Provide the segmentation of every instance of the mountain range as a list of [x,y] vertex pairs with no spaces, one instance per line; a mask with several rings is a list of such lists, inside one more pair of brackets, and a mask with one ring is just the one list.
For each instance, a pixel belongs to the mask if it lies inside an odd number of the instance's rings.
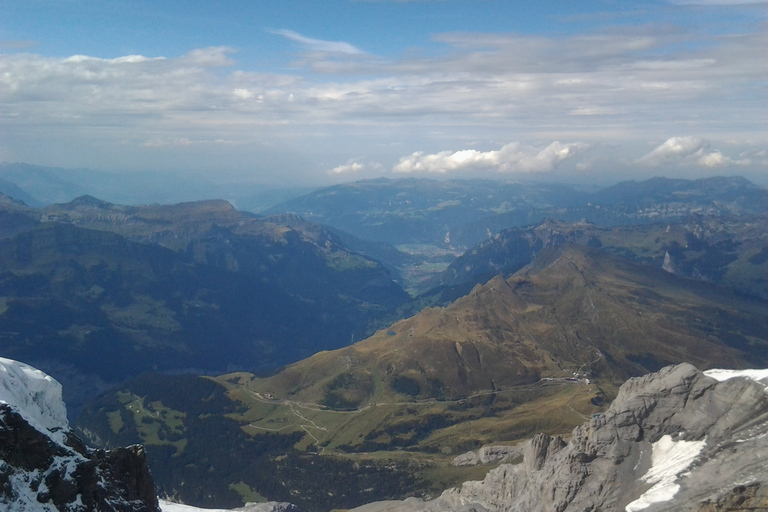
[[[603,437],[625,424],[606,408],[625,380],[686,361],[702,369],[768,366],[768,192],[740,178],[629,181],[601,191],[579,191],[563,185],[474,181],[372,180],[318,190],[256,215],[222,200],[133,206],[116,204],[86,195],[42,207],[0,195],[0,340],[4,355],[31,363],[62,381],[80,436],[103,448],[143,443],[159,492],[166,498],[202,506],[235,507],[250,501],[290,501],[308,512],[344,509],[375,501],[419,497],[428,508],[455,498],[478,510],[502,510],[504,502],[457,491],[431,503],[428,499],[467,480],[480,480],[494,465],[453,464],[457,455],[489,445],[535,472],[549,455],[577,495],[579,470],[601,473],[603,446],[630,452],[633,466],[620,465],[615,482],[635,482],[665,434],[633,412],[637,428],[648,432],[648,442],[632,449]],[[643,483],[622,495],[585,483],[593,507],[625,507],[642,495]],[[556,437],[601,414],[608,418],[572,435],[582,443],[569,449]],[[21,195],[26,189],[11,181],[5,165],[0,185]],[[43,191],[45,174],[36,169],[30,182]],[[683,382],[707,381],[685,366]],[[555,509],[588,502],[558,499]],[[544,480],[525,480],[522,486],[541,486]],[[597,466],[584,468],[594,454]],[[589,433],[604,428],[598,440]]]
[[765,227],[768,223],[767,214],[712,216],[693,215],[677,222],[659,222],[630,226],[602,226],[587,222],[568,223],[549,219],[538,225],[502,230],[489,239],[475,245],[453,261],[444,271],[434,275],[425,282],[425,287],[432,287],[423,295],[439,297],[437,303],[447,303],[464,294],[474,286],[500,274],[508,276],[531,262],[541,250],[566,244],[574,244],[602,250],[629,260],[664,269],[671,274],[705,281],[729,287],[746,296],[762,299],[768,298],[768,235]]
[[223,200],[164,206],[122,207],[85,196],[70,203],[35,210],[6,198],[0,205],[5,235],[0,249],[0,334],[6,356],[29,361],[66,383],[72,408],[108,385],[145,371],[174,371],[221,372],[234,369],[269,370],[325,349],[340,347],[365,336],[376,322],[410,299],[379,262],[348,249],[325,228],[291,217],[260,218],[239,212]]
[[[371,487],[380,493],[429,495],[471,477],[478,468],[449,468],[452,457],[490,443],[513,443],[538,433],[563,434],[605,407],[625,379],[686,360],[702,367],[745,367],[768,364],[768,303],[744,298],[712,283],[673,276],[664,270],[609,255],[605,251],[571,244],[543,250],[531,264],[507,279],[496,277],[445,308],[430,308],[399,322],[352,346],[314,355],[266,379],[240,372],[195,382],[193,377],[138,378],[87,406],[76,424],[91,441],[104,446],[145,442],[158,483],[193,504],[209,506],[235,506],[238,491],[291,501],[308,510],[343,508],[372,499],[374,491],[362,493],[369,475],[388,481],[387,487]],[[193,482],[206,480],[211,498],[203,502],[173,486],[175,481]],[[334,474],[348,475],[332,498],[324,494],[323,477],[315,472],[332,465]],[[218,450],[237,440],[239,448]],[[207,465],[196,466],[194,460],[207,460]],[[390,473],[378,473],[389,463]],[[260,461],[257,469],[247,461]]]
[[409,244],[426,244],[463,251],[503,229],[537,224],[547,217],[568,222],[577,222],[582,219],[604,226],[614,226],[677,221],[696,213],[703,215],[736,215],[768,212],[768,191],[740,177],[715,177],[694,180],[655,178],[640,182],[628,181],[596,191],[585,192],[560,184],[471,180],[383,179],[360,181],[323,188],[265,209],[266,214],[294,213],[311,220],[335,227],[363,238],[385,241],[397,246]]

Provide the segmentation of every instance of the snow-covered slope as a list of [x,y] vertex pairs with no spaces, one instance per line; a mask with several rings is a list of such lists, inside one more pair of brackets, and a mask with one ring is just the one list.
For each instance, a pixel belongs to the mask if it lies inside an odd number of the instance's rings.
[[725,381],[734,378],[746,378],[759,383],[766,387],[767,392],[768,390],[768,369],[755,369],[739,370],[717,369],[704,371],[704,374],[719,381]]
[[4,358],[0,358],[0,403],[9,404],[17,412],[32,426],[42,432],[49,432],[53,438],[61,445],[65,439],[63,432],[69,428],[66,412],[66,407],[62,399],[62,389],[60,384],[54,379],[41,371],[19,362]]
[[154,485],[148,470],[143,447],[135,446],[107,451],[89,449],[70,431],[66,416],[66,408],[61,398],[61,386],[53,378],[34,368],[16,361],[0,358],[0,511],[8,512],[160,512],[154,490]]
[[244,507],[233,509],[207,509],[169,502],[170,501],[160,500],[160,505],[163,512],[299,512],[297,508],[291,504],[274,502],[264,503],[250,503]]

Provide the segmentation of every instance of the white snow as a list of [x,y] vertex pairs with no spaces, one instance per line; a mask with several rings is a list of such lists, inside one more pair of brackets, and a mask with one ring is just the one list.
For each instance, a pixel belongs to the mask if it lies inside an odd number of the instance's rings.
[[160,499],[159,501],[160,507],[163,512],[231,512],[231,509],[206,509],[180,504],[175,503]]
[[51,504],[38,502],[37,497],[37,493],[31,490],[30,486],[32,481],[36,481],[41,482],[38,492],[42,492],[46,490],[45,484],[41,481],[43,477],[38,469],[32,472],[22,471],[11,472],[8,476],[8,481],[13,499],[8,502],[0,501],[0,508],[5,512],[58,512],[57,508]]
[[704,372],[704,374],[719,381],[723,381],[738,377],[744,377],[755,381],[765,386],[767,393],[768,391],[768,369],[729,370],[727,369],[712,369]]
[[670,435],[665,435],[652,445],[652,460],[651,467],[641,479],[653,486],[637,499],[627,505],[625,509],[626,512],[634,512],[645,509],[654,503],[671,500],[679,489],[679,485],[675,483],[679,474],[687,470],[706,444],[706,440],[698,441],[673,441]]
[[20,362],[0,357],[0,403],[5,403],[13,407],[28,423],[41,432],[50,435],[53,439],[61,444],[64,440],[63,431],[69,428],[66,412],[66,407],[62,399],[62,387],[57,381],[43,372]]

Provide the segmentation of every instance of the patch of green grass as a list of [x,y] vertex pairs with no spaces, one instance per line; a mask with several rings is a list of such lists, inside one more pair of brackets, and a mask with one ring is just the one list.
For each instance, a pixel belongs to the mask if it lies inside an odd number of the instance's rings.
[[325,258],[329,267],[335,270],[341,271],[345,271],[357,269],[374,268],[377,266],[375,262],[359,255],[340,251],[335,251],[333,252],[326,253]]
[[150,328],[156,330],[163,330],[173,332],[182,330],[181,326],[177,320],[175,312],[168,308],[165,303],[147,296],[135,296],[133,303],[127,306],[119,307],[111,305],[104,305],[101,309],[114,323],[124,328],[133,329]]
[[249,486],[245,482],[241,481],[240,482],[231,484],[230,483],[229,488],[236,492],[242,498],[244,503],[252,502],[259,503],[263,503],[269,501],[256,491]]
[[[126,392],[117,392],[118,399],[133,416],[134,423],[141,439],[142,443],[149,445],[167,445],[174,446],[176,450],[175,455],[182,453],[187,443],[187,439],[183,437],[185,433],[184,419],[186,418],[186,413],[174,410],[165,406],[158,400],[145,405],[145,398]],[[112,416],[110,416],[110,425],[115,432],[112,422]]]
[[124,428],[124,424],[121,416],[120,411],[111,411],[107,412],[108,419],[110,428],[115,434],[119,434],[122,429]]

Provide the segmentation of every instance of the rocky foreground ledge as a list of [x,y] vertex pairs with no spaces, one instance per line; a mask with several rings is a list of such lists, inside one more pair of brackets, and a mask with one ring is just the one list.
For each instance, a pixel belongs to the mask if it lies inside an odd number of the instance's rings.
[[664,368],[657,373],[631,379],[624,384],[608,411],[574,430],[568,442],[559,437],[539,434],[523,446],[524,462],[515,465],[505,464],[489,472],[483,481],[467,482],[459,489],[450,489],[435,500],[427,502],[413,498],[400,502],[379,502],[356,508],[353,512],[498,512],[677,511],[681,512],[768,511],[768,371],[719,371],[701,372],[688,363]]
[[[356,508],[354,512],[547,512],[678,511],[683,512],[768,511],[768,370],[712,370],[704,373],[685,363],[625,382],[608,411],[574,430],[569,440],[541,434],[521,446],[524,457],[521,464],[505,464],[490,472],[482,482],[467,482],[459,489],[450,489],[431,502],[417,499],[374,503]],[[201,509],[157,501],[142,447],[136,446],[109,451],[88,449],[69,430],[59,384],[44,373],[15,361],[0,358],[0,510],[11,512],[193,512]],[[236,510],[246,512],[269,512],[298,510],[287,503],[252,504]]]
[[0,358],[0,510],[11,512],[74,512],[88,511],[111,512],[160,512],[153,481],[148,470],[145,453],[141,445],[107,451],[89,449],[70,431],[66,418],[66,410],[61,398],[61,385],[42,372],[16,361]]

